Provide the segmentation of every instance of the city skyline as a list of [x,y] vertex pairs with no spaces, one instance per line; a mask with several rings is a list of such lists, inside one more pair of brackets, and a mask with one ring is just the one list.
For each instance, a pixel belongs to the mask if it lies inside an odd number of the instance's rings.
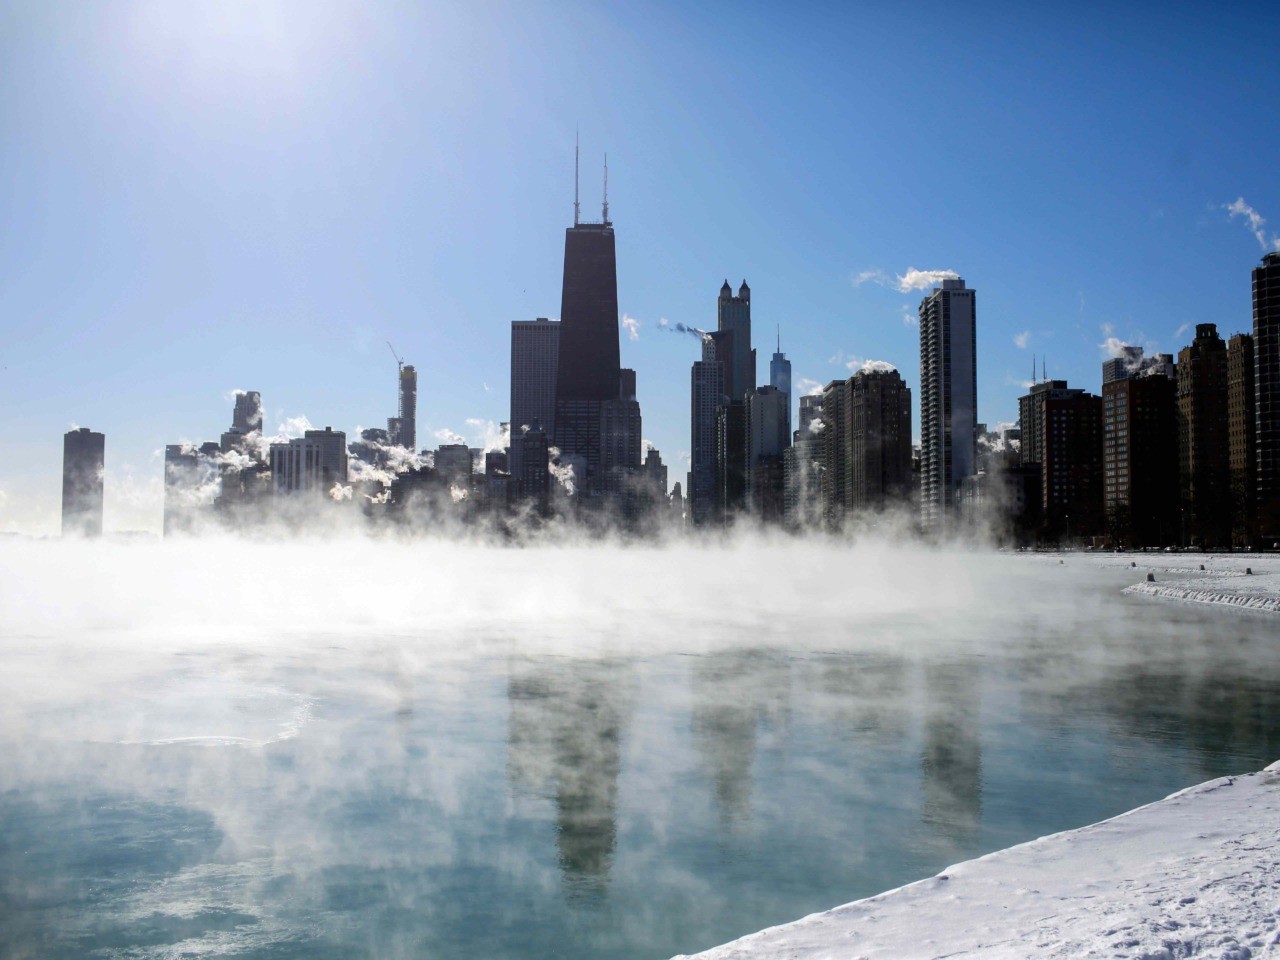
[[[1224,337],[1249,328],[1249,288],[1240,278],[1274,242],[1280,204],[1254,121],[1272,113],[1262,73],[1209,41],[1259,20],[1244,10],[1151,24],[1118,12],[1090,26],[1063,22],[1051,45],[1075,47],[1065,63],[1037,60],[1049,43],[1030,21],[975,14],[976,44],[1000,46],[1001,64],[965,74],[939,61],[910,73],[895,62],[897,17],[877,11],[856,32],[864,69],[898,85],[884,103],[860,103],[846,120],[817,91],[860,87],[846,56],[796,72],[808,45],[853,29],[847,13],[822,24],[749,10],[731,18],[671,9],[663,25],[591,11],[568,37],[557,36],[547,15],[512,8],[504,29],[453,12],[420,14],[398,24],[387,12],[345,13],[359,27],[343,40],[334,24],[309,23],[281,5],[282,28],[244,14],[139,12],[128,31],[95,18],[12,9],[4,60],[20,96],[4,100],[0,169],[14,186],[11,225],[0,251],[0,306],[10,331],[0,406],[13,455],[0,483],[0,529],[57,530],[58,436],[80,422],[109,434],[106,529],[159,529],[164,445],[219,435],[228,419],[217,400],[235,388],[263,389],[267,430],[298,416],[348,432],[383,422],[390,407],[388,339],[418,368],[418,447],[448,431],[474,444],[506,417],[509,324],[555,314],[560,229],[570,220],[573,128],[583,129],[583,197],[590,210],[607,146],[618,251],[621,363],[638,371],[646,437],[662,450],[674,481],[688,470],[688,374],[698,343],[665,334],[659,320],[711,327],[714,281],[752,277],[758,329],[782,328],[794,372],[792,401],[867,358],[892,362],[916,390],[916,328],[905,324],[937,270],[959,273],[984,294],[978,337],[978,416],[988,424],[1013,421],[1031,353],[1049,357],[1047,374],[1096,391],[1097,365],[1112,338],[1173,354],[1198,322],[1215,322]],[[653,66],[662,41],[708,56],[640,95],[601,71],[599,90],[584,96],[570,82],[581,56],[533,70],[529,90],[559,94],[556,112],[519,117],[502,137],[459,135],[456,151],[420,150],[433,134],[456,132],[443,94],[469,97],[479,114],[515,118],[516,101],[498,101],[465,85],[511,51],[516,28],[542,42],[539,65],[588,36],[609,36],[620,60]],[[397,141],[337,138],[362,129],[320,69],[339,51],[386,57],[383,70],[353,75],[355,103],[397,91],[417,102],[425,119],[400,128]],[[917,150],[929,120],[904,108],[941,89],[999,151],[987,157],[960,145],[945,161]],[[414,68],[411,44],[453,36],[493,41],[457,79],[442,64]],[[783,102],[723,52],[734,38],[774,51],[789,74]],[[164,91],[146,87],[155,63],[211,28],[227,43],[183,68]],[[1101,89],[1085,62],[1123,48],[1131,54]],[[1098,174],[1086,178],[1052,151],[1073,135]],[[1047,121],[1036,113],[1055,90],[1091,108]],[[1010,71],[1041,82],[1036,99],[992,93]],[[1205,50],[1215,77],[1182,78],[1172,63]],[[680,96],[681,110],[642,123],[644,99]],[[210,122],[214,143],[194,140],[182,113]],[[719,175],[689,169],[690,151],[708,151]],[[252,103],[212,93],[211,75],[239,97],[256,80]],[[716,107],[730,89],[747,131]],[[766,129],[773,155],[738,148]],[[909,39],[929,49],[945,44],[945,31]],[[107,92],[122,106],[89,119]],[[718,63],[738,89],[705,78]],[[522,154],[499,149],[506,135],[520,137]],[[1050,305],[1039,294],[1046,282],[1062,288]],[[518,52],[506,70],[530,65],[532,54]],[[868,130],[882,154],[854,142]],[[292,74],[276,63],[283,44]],[[1141,98],[1142,117],[1124,106]]]

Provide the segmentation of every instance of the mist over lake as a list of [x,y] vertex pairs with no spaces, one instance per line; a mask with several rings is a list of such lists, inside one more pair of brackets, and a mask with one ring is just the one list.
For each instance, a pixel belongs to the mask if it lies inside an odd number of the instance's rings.
[[1137,575],[1087,562],[863,541],[856,545],[745,534],[718,544],[642,545],[593,540],[507,550],[484,544],[327,539],[272,543],[222,539],[137,543],[3,542],[0,556],[0,953],[7,957],[666,957],[695,950],[926,876],[964,859],[1121,812],[1207,778],[1258,769],[1280,756],[1280,651],[1272,617],[1170,604],[1119,594]]

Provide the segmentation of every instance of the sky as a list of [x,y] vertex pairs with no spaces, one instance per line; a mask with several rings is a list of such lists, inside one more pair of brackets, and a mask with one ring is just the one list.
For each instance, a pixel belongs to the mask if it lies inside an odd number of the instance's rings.
[[1250,329],[1250,270],[1280,236],[1280,85],[1267,41],[1280,29],[1277,5],[1046,5],[436,3],[0,3],[0,531],[57,532],[62,433],[79,425],[106,433],[106,529],[159,530],[163,445],[214,439],[230,425],[233,389],[261,390],[268,429],[301,420],[353,433],[395,414],[396,363],[386,342],[417,368],[419,447],[454,433],[479,446],[508,415],[510,321],[559,315],[564,228],[572,222],[574,133],[581,137],[583,217],[596,216],[606,151],[619,280],[623,365],[636,368],[645,434],[682,482],[689,448],[689,371],[700,345],[659,322],[713,326],[720,283],[751,284],[759,380],[765,381],[778,327],[799,390],[845,377],[869,358],[895,364],[918,396],[918,304],[933,271],[955,271],[977,290],[979,420],[1012,422],[1035,356],[1047,358],[1047,374],[1097,392],[1109,342],[1176,353],[1197,323],[1215,322],[1224,336]]

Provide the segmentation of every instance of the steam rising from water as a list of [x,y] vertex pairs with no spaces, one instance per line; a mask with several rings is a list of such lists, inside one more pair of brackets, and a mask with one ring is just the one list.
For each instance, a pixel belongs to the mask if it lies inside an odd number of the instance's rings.
[[702,947],[933,872],[969,855],[1113,813],[1276,751],[1280,665],[1268,622],[1220,619],[1118,595],[1134,574],[976,551],[926,549],[883,537],[848,542],[745,533],[715,543],[590,543],[570,538],[516,550],[477,542],[332,536],[275,542],[212,537],[151,543],[0,542],[0,820],[25,838],[20,860],[0,849],[0,889],[14,921],[0,948],[43,943],[43,955],[288,954],[314,956],[659,957]]

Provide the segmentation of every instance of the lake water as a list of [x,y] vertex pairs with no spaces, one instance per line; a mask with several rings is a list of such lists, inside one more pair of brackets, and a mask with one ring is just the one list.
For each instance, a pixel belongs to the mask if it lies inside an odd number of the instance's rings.
[[6,957],[663,958],[696,950],[933,874],[957,861],[1119,813],[1210,777],[1258,769],[1280,757],[1280,641],[1274,617],[1180,606],[1118,595],[1133,575],[1028,558],[760,543],[733,548],[502,550],[360,546],[337,558],[322,546],[110,547],[4,547],[0,763],[0,955]]

